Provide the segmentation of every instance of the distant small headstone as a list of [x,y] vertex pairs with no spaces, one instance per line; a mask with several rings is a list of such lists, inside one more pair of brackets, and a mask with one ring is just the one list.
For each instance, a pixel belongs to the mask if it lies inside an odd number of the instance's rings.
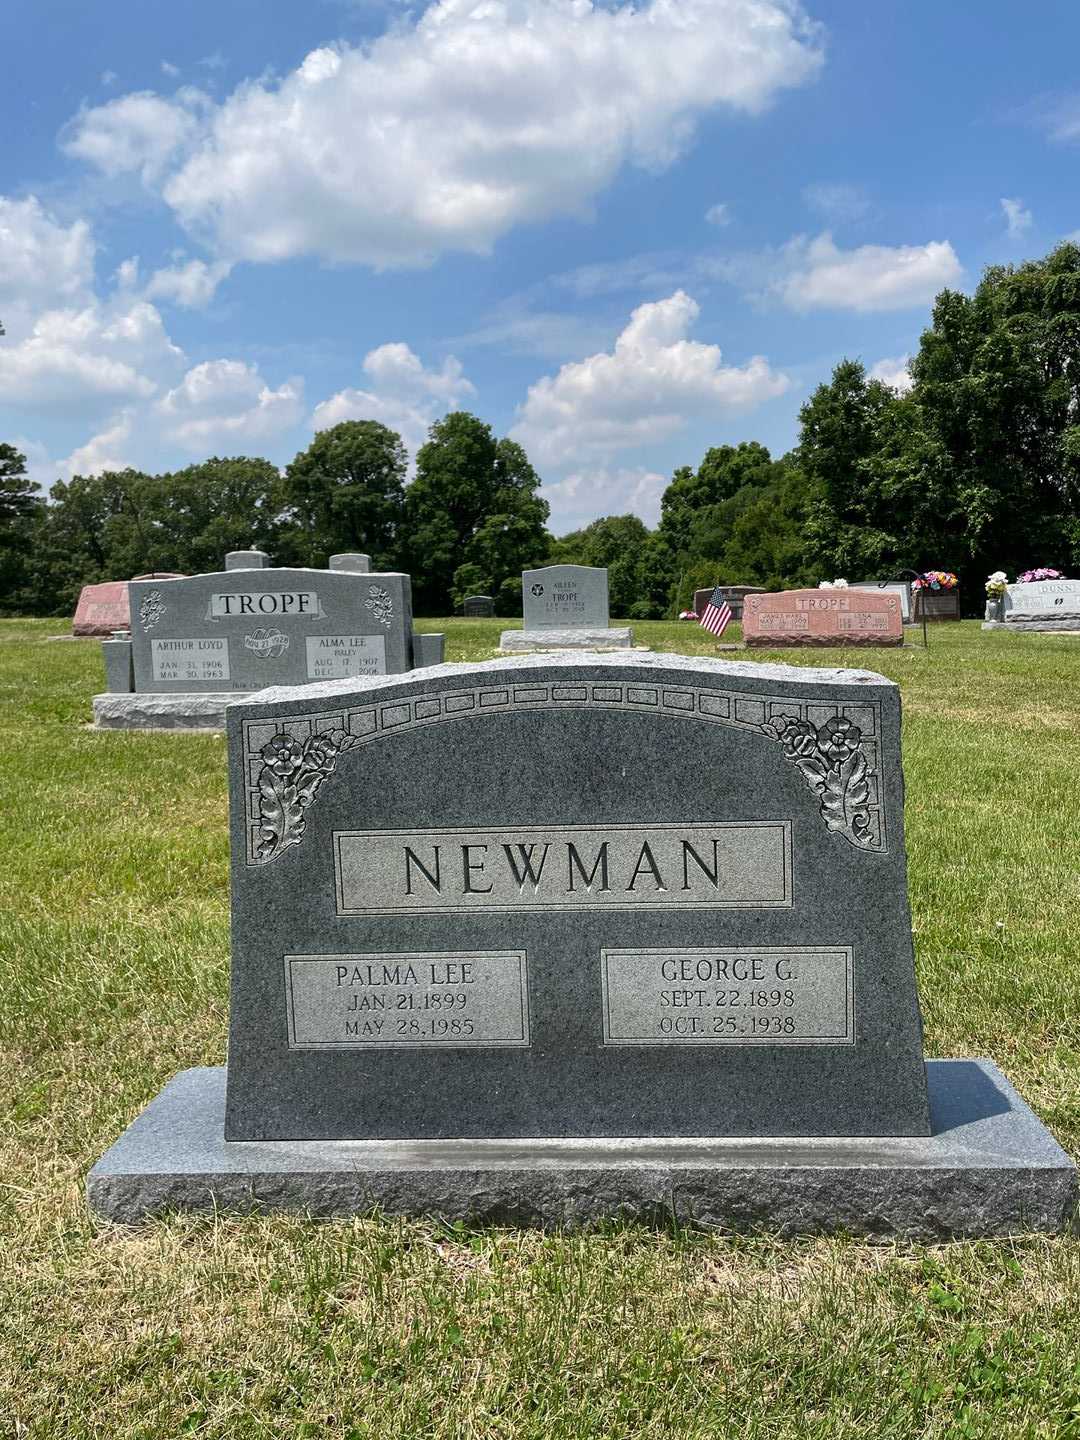
[[465,618],[494,618],[494,602],[493,597],[484,595],[473,595],[465,598],[463,604],[463,614]]
[[118,581],[86,585],[80,592],[73,621],[72,633],[77,636],[107,636],[120,629],[126,629],[129,622],[127,581]]
[[341,553],[330,556],[329,569],[333,571],[366,574],[371,572],[371,560],[369,555],[361,553]]
[[[72,633],[76,636],[91,637],[111,636],[117,631],[129,628],[130,619],[127,581],[113,581],[84,586],[81,590],[73,621]],[[177,572],[154,572],[154,578],[168,579],[181,578]],[[150,578],[136,575],[135,579]]]
[[[746,595],[765,593],[763,587],[747,586],[725,586],[720,588],[722,597],[728,604],[734,621],[741,623]],[[694,592],[694,611],[700,618],[714,593],[714,589],[699,589]]]
[[264,552],[257,550],[230,551],[225,558],[225,567],[227,571],[244,569],[261,568],[268,568],[270,564],[269,556]]
[[88,1176],[94,1210],[128,1223],[168,1207],[437,1215],[445,1220],[581,1224],[609,1215],[771,1229],[945,1237],[1067,1227],[1076,1203],[1076,1168],[989,1061],[923,1061],[906,878],[898,689],[877,674],[612,654],[533,656],[277,690],[230,706],[232,962],[228,1065],[179,1075]]
[[510,651],[529,651],[568,648],[628,648],[632,643],[632,631],[627,627],[609,627],[608,572],[603,568],[563,564],[522,572],[523,626],[521,631],[503,631],[500,648]]
[[750,595],[746,599],[743,615],[743,635],[747,646],[767,648],[802,646],[898,646],[903,644],[901,601],[898,594],[860,590],[854,593],[849,589],[809,589]]
[[895,593],[900,597],[902,621],[904,625],[913,623],[912,604],[912,591],[910,581],[897,581],[877,582],[869,581],[849,583],[848,590],[868,591],[874,593]]

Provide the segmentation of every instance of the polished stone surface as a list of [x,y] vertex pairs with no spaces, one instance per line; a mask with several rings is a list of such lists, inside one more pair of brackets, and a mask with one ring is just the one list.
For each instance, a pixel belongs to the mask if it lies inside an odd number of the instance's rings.
[[79,637],[111,635],[115,630],[129,628],[128,581],[113,581],[83,586],[78,599],[73,620],[72,634]]
[[869,591],[850,588],[807,589],[748,595],[743,608],[742,621],[744,642],[750,647],[771,648],[805,646],[899,646],[904,643],[900,596],[886,591]]
[[527,631],[584,629],[601,630],[609,625],[608,574],[607,569],[569,564],[559,564],[538,569],[524,571],[522,575],[523,629]]
[[1062,1232],[1076,1213],[1077,1179],[1073,1163],[992,1062],[984,1060],[927,1061],[932,1134],[908,1139],[556,1139],[534,1138],[361,1141],[225,1142],[225,1068],[190,1069],[175,1077],[90,1172],[86,1189],[92,1210],[113,1221],[131,1225],[173,1209],[342,1216],[372,1214],[438,1217],[449,1223],[505,1222],[569,1228],[616,1216],[736,1231],[763,1229],[789,1234],[839,1231],[862,1237],[935,1240]]
[[494,618],[494,602],[493,597],[484,595],[472,595],[465,598],[463,604],[463,617],[468,618]]
[[131,581],[130,588],[135,687],[139,693],[253,692],[273,684],[295,684],[354,675],[401,673],[412,666],[412,612],[410,576],[398,573],[370,574],[295,568],[239,568],[176,580]]
[[[400,676],[268,690],[229,708],[233,932],[228,1129],[229,1139],[770,1135],[920,1135],[929,1128],[906,882],[898,689],[872,673],[639,654],[562,653],[429,668]],[[502,956],[524,954],[521,993],[509,990]],[[297,1005],[316,1025],[297,1043]],[[522,1008],[514,1029],[506,1020],[516,995]]]

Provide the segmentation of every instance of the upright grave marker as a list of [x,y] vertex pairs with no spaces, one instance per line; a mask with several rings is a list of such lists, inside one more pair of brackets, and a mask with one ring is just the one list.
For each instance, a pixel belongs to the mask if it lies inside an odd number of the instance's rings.
[[629,627],[609,627],[608,574],[606,569],[564,564],[522,572],[523,629],[503,631],[500,647],[506,651],[531,651],[573,648],[590,649],[630,648],[633,636]]
[[449,1220],[520,1219],[569,1224],[613,1213],[725,1224],[914,1235],[980,1234],[1063,1227],[1075,1202],[1075,1169],[989,1061],[923,1061],[906,884],[898,690],[878,675],[665,657],[559,654],[269,691],[229,709],[233,938],[229,1067],[184,1072],[92,1171],[87,1187],[95,1209],[127,1221],[169,1205],[438,1214]]
[[[78,637],[105,637],[130,628],[128,581],[113,581],[83,586],[80,593],[73,620],[72,633]],[[155,575],[139,576],[135,579],[157,578],[162,579],[182,578],[175,572],[161,572]]]
[[463,603],[463,617],[468,618],[494,618],[494,602],[493,597],[484,595],[474,595],[466,597]]
[[842,589],[805,589],[747,596],[743,614],[743,636],[748,647],[775,648],[801,646],[898,646],[904,644],[900,595],[891,592]]
[[175,580],[131,581],[133,693],[95,696],[95,718],[99,728],[222,726],[224,705],[242,695],[279,683],[299,684],[332,679],[402,673],[419,664],[442,661],[442,637],[413,634],[410,577],[401,573],[374,574],[353,568],[326,571],[270,567],[263,552],[247,551],[227,555],[225,571]]
[[883,582],[867,581],[850,583],[848,589],[856,591],[867,591],[873,593],[892,593],[898,595],[900,599],[902,624],[907,625],[914,623],[911,582],[900,580]]
[[[721,588],[722,597],[728,604],[734,621],[741,622],[745,601],[748,595],[765,593],[762,587],[748,586],[726,586]],[[694,612],[700,618],[714,593],[714,588],[694,590]]]
[[1004,629],[1016,632],[1047,632],[1080,630],[1080,580],[1062,578],[1009,585],[1003,598],[1002,609],[1003,621],[984,621],[983,629]]

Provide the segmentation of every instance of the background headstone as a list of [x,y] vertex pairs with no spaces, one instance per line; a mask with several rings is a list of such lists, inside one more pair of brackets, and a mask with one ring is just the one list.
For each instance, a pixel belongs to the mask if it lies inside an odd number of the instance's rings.
[[524,631],[586,629],[603,629],[609,626],[608,577],[606,569],[566,564],[522,572]]
[[1003,610],[1003,621],[1008,628],[1037,630],[1080,629],[1080,580],[1062,578],[1009,586],[1004,597]]
[[465,618],[494,618],[494,602],[493,597],[484,595],[473,595],[465,598],[463,604],[463,614]]
[[74,636],[108,636],[118,629],[127,629],[129,622],[128,581],[114,581],[84,586],[80,592],[73,621],[72,632]]
[[228,553],[225,558],[225,567],[226,571],[254,568],[268,568],[270,564],[269,556],[264,552],[257,550],[242,550]]
[[132,634],[136,693],[244,692],[279,685],[363,675],[401,673],[412,665],[411,583],[408,575],[393,573],[363,575],[307,569],[245,567],[180,580],[131,582]]
[[903,644],[900,596],[894,593],[848,589],[808,589],[747,596],[743,614],[743,633],[746,646],[769,648],[801,646],[898,646]]
[[894,593],[900,596],[902,623],[907,624],[913,623],[912,604],[912,593],[910,581],[888,581],[884,583],[869,581],[849,583],[848,589],[884,593]]
[[330,556],[329,565],[329,570],[364,574],[371,573],[371,561],[369,555],[361,553],[342,553]]

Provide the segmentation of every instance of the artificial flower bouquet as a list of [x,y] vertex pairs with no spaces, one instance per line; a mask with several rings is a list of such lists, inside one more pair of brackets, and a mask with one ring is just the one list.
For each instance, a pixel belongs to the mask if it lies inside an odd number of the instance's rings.
[[848,588],[848,581],[844,578],[838,578],[832,581],[824,580],[820,582],[818,588],[827,589],[844,589]]
[[938,570],[928,570],[913,582],[912,589],[917,590],[929,590],[935,592],[956,590],[959,583],[958,577],[955,573]]
[[1007,592],[1008,584],[1006,572],[998,571],[990,575],[985,582],[986,595],[991,599],[999,599]]
[[1020,573],[1017,578],[1017,583],[1022,584],[1032,583],[1038,581],[1062,578],[1062,572],[1048,567],[1039,567]]

